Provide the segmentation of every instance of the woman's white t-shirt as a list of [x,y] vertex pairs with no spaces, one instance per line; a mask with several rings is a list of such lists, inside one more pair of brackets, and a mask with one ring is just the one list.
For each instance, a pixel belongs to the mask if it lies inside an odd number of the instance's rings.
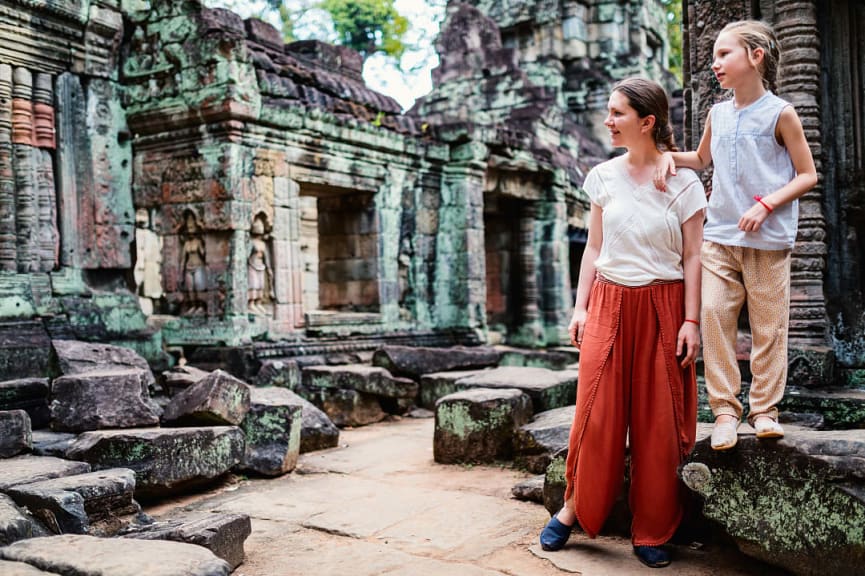
[[657,280],[679,280],[684,278],[682,259],[683,245],[681,225],[697,212],[706,208],[707,202],[702,184],[693,170],[679,168],[675,176],[668,177],[666,191],[659,191],[651,181],[642,185],[635,184],[629,176],[623,155],[599,164],[590,171],[583,185],[591,201],[601,207],[603,222],[603,241],[599,255],[595,262],[596,271],[613,282],[628,286],[642,286]]

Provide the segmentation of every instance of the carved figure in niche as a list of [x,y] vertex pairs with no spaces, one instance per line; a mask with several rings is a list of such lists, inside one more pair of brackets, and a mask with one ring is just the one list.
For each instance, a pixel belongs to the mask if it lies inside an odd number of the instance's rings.
[[248,311],[253,314],[266,315],[267,311],[264,306],[265,294],[269,299],[273,297],[273,276],[270,263],[269,250],[266,239],[266,229],[264,220],[262,216],[256,216],[252,224],[250,239],[250,251],[248,259]]
[[204,299],[204,293],[206,289],[206,248],[202,238],[199,223],[194,213],[188,210],[185,214],[185,228],[184,232],[185,240],[183,244],[182,257],[183,286],[185,294],[184,310],[183,315],[188,316],[204,315],[206,311],[206,305]]

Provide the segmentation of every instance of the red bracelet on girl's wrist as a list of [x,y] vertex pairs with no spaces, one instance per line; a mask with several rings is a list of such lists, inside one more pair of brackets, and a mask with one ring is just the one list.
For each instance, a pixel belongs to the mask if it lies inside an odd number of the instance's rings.
[[692,323],[698,326],[699,328],[700,323],[698,320],[690,319],[685,318],[684,322],[691,323]]
[[773,213],[773,208],[769,205],[763,200],[762,196],[758,195],[753,195],[753,199],[762,205],[769,213]]

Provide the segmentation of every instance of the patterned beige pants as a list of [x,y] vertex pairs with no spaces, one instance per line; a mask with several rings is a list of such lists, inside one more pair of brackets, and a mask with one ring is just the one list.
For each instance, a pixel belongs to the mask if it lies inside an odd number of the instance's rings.
[[753,424],[755,416],[766,415],[777,420],[777,404],[783,397],[787,375],[787,342],[789,315],[791,250],[764,250],[719,244],[705,240],[701,249],[702,271],[702,331],[705,377],[710,406],[715,417],[726,414],[741,419],[743,408],[738,398],[741,387],[741,377],[736,358],[737,322],[743,304],[747,302],[752,341],[750,360],[753,377],[749,397],[750,411],[747,419]]

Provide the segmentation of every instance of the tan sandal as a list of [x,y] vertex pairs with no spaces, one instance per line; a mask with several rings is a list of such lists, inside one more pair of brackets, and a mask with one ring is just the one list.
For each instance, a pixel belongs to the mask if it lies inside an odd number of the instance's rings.
[[715,423],[711,436],[711,446],[713,450],[721,451],[731,449],[736,445],[738,437],[737,431],[738,421]]
[[784,437],[784,430],[780,424],[768,416],[762,416],[756,418],[754,422],[754,428],[756,433],[756,437],[761,439],[780,438]]

